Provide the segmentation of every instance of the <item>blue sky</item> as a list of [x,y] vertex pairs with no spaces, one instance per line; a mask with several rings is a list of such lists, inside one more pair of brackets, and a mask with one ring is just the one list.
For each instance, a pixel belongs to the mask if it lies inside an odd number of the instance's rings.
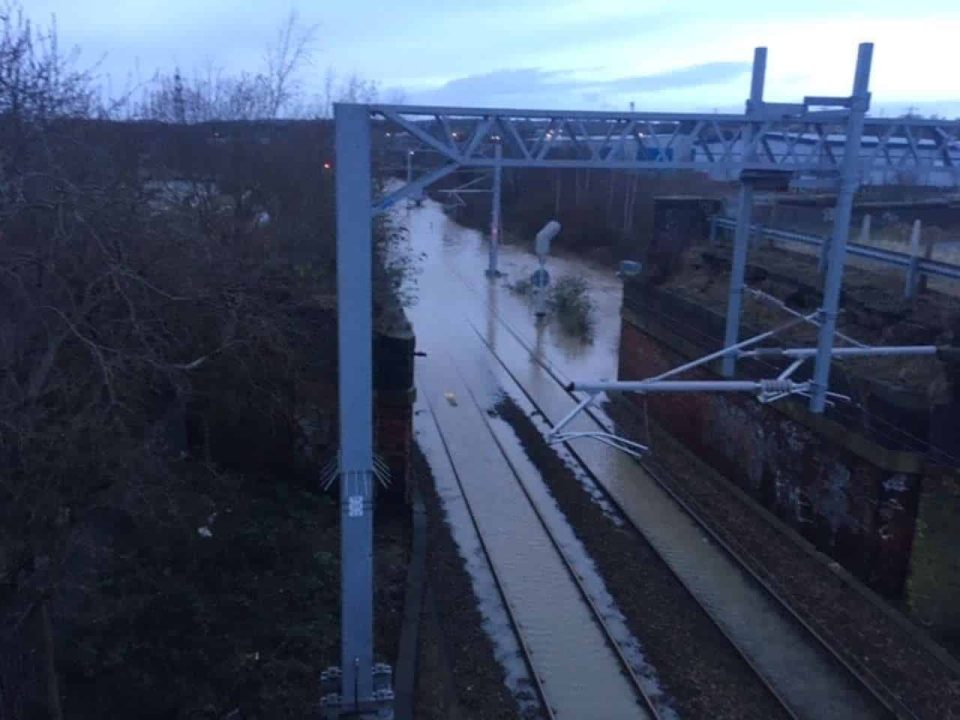
[[789,6],[776,0],[761,5],[748,0],[706,1],[536,0],[432,1],[317,0],[289,3],[247,0],[24,0],[28,14],[38,22],[56,14],[62,44],[79,46],[87,63],[103,58],[99,68],[120,85],[137,66],[140,78],[179,64],[187,73],[213,64],[229,71],[259,68],[264,48],[288,12],[296,7],[304,23],[319,26],[314,64],[304,76],[306,88],[319,92],[327,67],[378,81],[385,91],[402,90],[408,102],[525,107],[626,108],[632,100],[638,110],[741,110],[747,93],[753,46],[768,46],[767,99],[793,101],[805,94],[849,94],[857,42],[876,42],[872,80],[875,113],[897,114],[914,105],[920,112],[960,117],[960,77],[957,45],[960,34],[960,2],[933,0],[903,1],[809,0]]

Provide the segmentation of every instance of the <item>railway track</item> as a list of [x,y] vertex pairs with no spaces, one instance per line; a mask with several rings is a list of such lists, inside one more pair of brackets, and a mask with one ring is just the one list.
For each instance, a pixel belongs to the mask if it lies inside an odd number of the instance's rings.
[[[585,585],[581,576],[557,537],[508,452],[490,422],[488,411],[479,400],[464,374],[457,367],[466,387],[470,405],[483,420],[484,428],[490,435],[508,466],[538,522],[539,528],[565,569],[570,580],[576,587],[583,602],[589,609],[591,618],[602,634],[607,645],[616,657],[619,670],[628,681],[638,703],[638,711],[645,713],[650,720],[664,720],[657,702],[653,700],[628,659],[627,654]],[[469,499],[470,494],[461,479],[456,460],[435,413],[434,405],[427,396],[424,401],[430,416],[430,421],[436,429],[446,457],[452,469],[478,542],[519,645],[543,711],[548,718],[560,718],[551,701],[550,693],[537,670],[537,663],[505,588],[497,563],[485,540],[473,507]]]
[[[593,495],[592,484],[603,498],[659,559],[693,601],[690,612],[702,611],[704,623],[717,628],[719,644],[725,641],[744,663],[744,675],[755,675],[788,716],[805,718],[892,717],[932,717],[927,711],[912,708],[897,678],[860,661],[856,647],[851,651],[842,639],[832,637],[830,622],[820,623],[818,612],[801,597],[796,606],[779,589],[760,557],[720,528],[713,530],[714,507],[700,507],[698,496],[689,496],[672,476],[663,477],[658,463],[619,456],[596,443],[577,440],[562,449],[564,460]],[[440,301],[462,294],[465,285],[473,300],[446,304],[443,321],[434,313],[426,324],[438,345],[449,347],[451,340],[438,333],[461,327],[488,347],[477,355],[490,356],[500,381],[526,413],[541,415],[543,422],[533,416],[533,433],[543,435],[579,401],[569,390],[563,360],[543,355],[540,348],[557,344],[540,336],[527,338],[508,322],[511,317],[530,318],[524,308],[498,288],[476,277],[472,248],[462,251],[444,235],[442,243],[422,245],[432,255],[427,267],[434,274],[422,288],[429,287]],[[611,431],[613,423],[601,409],[584,415],[581,430]],[[728,585],[724,571],[743,578],[739,582],[763,602],[749,602],[741,609],[736,584]],[[760,628],[754,618],[760,605],[780,620]],[[683,555],[703,551],[723,560],[686,563]],[[829,683],[809,682],[810,675],[837,678],[831,695]],[[779,625],[792,640],[783,642],[769,627]],[[685,527],[673,533],[663,528],[676,521]],[[651,517],[669,506],[665,521]],[[851,698],[851,712],[842,712],[844,698]],[[876,643],[869,654],[873,657],[884,649]],[[643,643],[643,622],[635,635]],[[525,265],[520,261],[514,269],[522,273]],[[807,702],[804,696],[828,699]],[[792,662],[805,654],[807,663]],[[741,618],[730,622],[739,609]],[[802,646],[806,652],[791,652]]]
[[[881,717],[920,718],[878,679],[869,675],[849,662],[824,636],[808,623],[776,589],[758,575],[746,558],[721,538],[697,510],[676,493],[659,471],[643,460],[632,459],[736,564],[809,638],[811,642],[829,656],[855,683],[866,691],[882,710]],[[790,717],[801,717],[782,692],[769,681],[762,669],[741,647],[698,596],[688,588],[683,579],[677,576],[689,595],[753,670]],[[571,381],[539,353],[503,318],[498,317],[500,324],[575,405],[581,400],[567,389]],[[540,402],[523,384],[503,357],[488,342],[476,324],[471,320],[470,325],[478,338],[497,361],[536,412],[552,427],[551,419]],[[641,537],[645,536],[644,529],[636,525],[617,498],[582,458],[577,449],[565,442],[566,447],[604,496],[618,511],[622,517]],[[612,423],[600,412],[589,408],[585,413],[600,431],[613,432]],[[466,285],[477,292],[470,282],[461,277]]]

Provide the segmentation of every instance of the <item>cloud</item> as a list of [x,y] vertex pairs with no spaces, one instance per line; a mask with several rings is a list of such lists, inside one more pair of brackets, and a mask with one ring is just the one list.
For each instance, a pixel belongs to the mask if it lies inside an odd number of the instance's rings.
[[622,78],[604,82],[602,87],[615,92],[661,91],[679,88],[694,87],[724,83],[737,79],[751,71],[751,64],[744,62],[711,62],[648,75]]
[[591,97],[599,101],[603,98],[624,93],[653,92],[720,84],[737,79],[750,72],[750,64],[739,62],[712,62],[663,71],[659,73],[610,79],[594,79],[582,77],[583,69],[549,71],[536,68],[517,68],[500,70],[453,79],[436,88],[418,94],[418,99],[424,102],[469,105],[512,103],[521,98]]
[[502,70],[459,78],[449,81],[433,92],[438,97],[481,97],[493,95],[515,95],[535,93],[545,91],[569,90],[577,87],[577,82],[563,78],[569,74],[562,71],[548,71],[532,68],[519,68]]

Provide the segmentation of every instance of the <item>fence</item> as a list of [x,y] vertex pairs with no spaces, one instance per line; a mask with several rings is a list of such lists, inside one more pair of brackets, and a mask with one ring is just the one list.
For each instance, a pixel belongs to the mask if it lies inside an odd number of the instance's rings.
[[[946,278],[952,280],[960,280],[960,266],[931,259],[920,255],[917,251],[918,242],[915,240],[911,243],[914,253],[904,253],[858,243],[848,242],[847,251],[849,255],[865,258],[905,270],[905,297],[912,298],[916,294],[921,276]],[[791,242],[821,249],[828,238],[753,224],[750,228],[751,236],[757,238],[763,237],[773,240]],[[737,223],[736,219],[720,216],[712,216],[710,220],[710,239],[713,244],[718,238],[718,229],[734,230]]]

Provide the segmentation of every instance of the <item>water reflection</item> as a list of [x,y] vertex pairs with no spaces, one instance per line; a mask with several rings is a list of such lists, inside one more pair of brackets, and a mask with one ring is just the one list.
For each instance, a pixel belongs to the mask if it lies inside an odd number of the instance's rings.
[[[482,233],[459,226],[446,217],[438,204],[426,200],[422,206],[408,215],[398,215],[398,221],[408,225],[413,254],[427,253],[429,262],[440,261],[443,267],[434,267],[435,272],[424,272],[419,284],[423,297],[439,298],[445,313],[456,313],[461,307],[465,318],[470,308],[484,307],[487,314],[493,306],[503,326],[516,333],[531,347],[536,346],[566,375],[579,379],[616,378],[617,367],[616,350],[619,344],[622,284],[613,269],[561,252],[554,253],[549,260],[550,272],[554,282],[565,275],[580,275],[586,280],[592,305],[594,326],[592,342],[586,342],[563,331],[556,322],[548,318],[546,323],[537,323],[530,297],[517,294],[509,288],[514,282],[528,278],[539,265],[535,254],[516,244],[501,244],[499,256],[500,278],[489,280],[485,275],[488,259],[488,242]],[[491,315],[486,314],[482,321],[483,333],[488,342],[496,338],[497,329],[490,335]],[[415,307],[410,314],[416,316],[420,309]]]
[[[536,257],[515,246],[503,245],[500,257],[506,279],[490,282],[484,275],[488,250],[481,234],[449,223],[435,204],[428,203],[409,217],[414,252],[427,254],[421,285],[423,302],[411,310],[419,342],[433,359],[432,348],[466,347],[474,330],[473,343],[483,340],[496,347],[498,356],[549,419],[555,421],[572,409],[573,401],[539,364],[530,362],[531,351],[545,361],[562,381],[616,377],[620,322],[621,283],[612,270],[560,255],[550,260],[555,278],[567,273],[584,275],[595,310],[595,341],[588,345],[564,335],[554,323],[537,323],[527,301],[509,290],[505,284],[528,276],[537,265]],[[846,676],[837,673],[779,608],[718,548],[712,544],[692,519],[628,456],[594,441],[574,441],[573,449],[689,589],[707,606],[713,616],[801,715],[811,717],[872,717],[875,711]],[[508,556],[517,554],[516,519],[507,517],[518,505],[506,503],[488,516],[488,527],[508,534],[503,547]],[[507,484],[490,493],[490,482],[500,477],[495,469],[484,466],[490,453],[484,452],[470,459],[477,476],[477,497],[507,498]],[[464,431],[457,446],[469,454],[475,450],[475,436]],[[594,431],[597,427],[581,416],[569,429]],[[478,382],[476,374],[444,381],[448,385]],[[516,587],[522,585],[530,565],[515,568]],[[456,413],[448,410],[444,423],[456,424]],[[554,622],[543,622],[542,628],[556,628]],[[533,623],[556,618],[530,618]],[[543,612],[557,609],[547,602]],[[548,644],[557,640],[540,637]]]
[[486,330],[486,340],[490,347],[494,349],[497,347],[496,336],[499,319],[498,315],[499,311],[499,289],[497,281],[491,278],[487,285],[486,312],[487,323]]

